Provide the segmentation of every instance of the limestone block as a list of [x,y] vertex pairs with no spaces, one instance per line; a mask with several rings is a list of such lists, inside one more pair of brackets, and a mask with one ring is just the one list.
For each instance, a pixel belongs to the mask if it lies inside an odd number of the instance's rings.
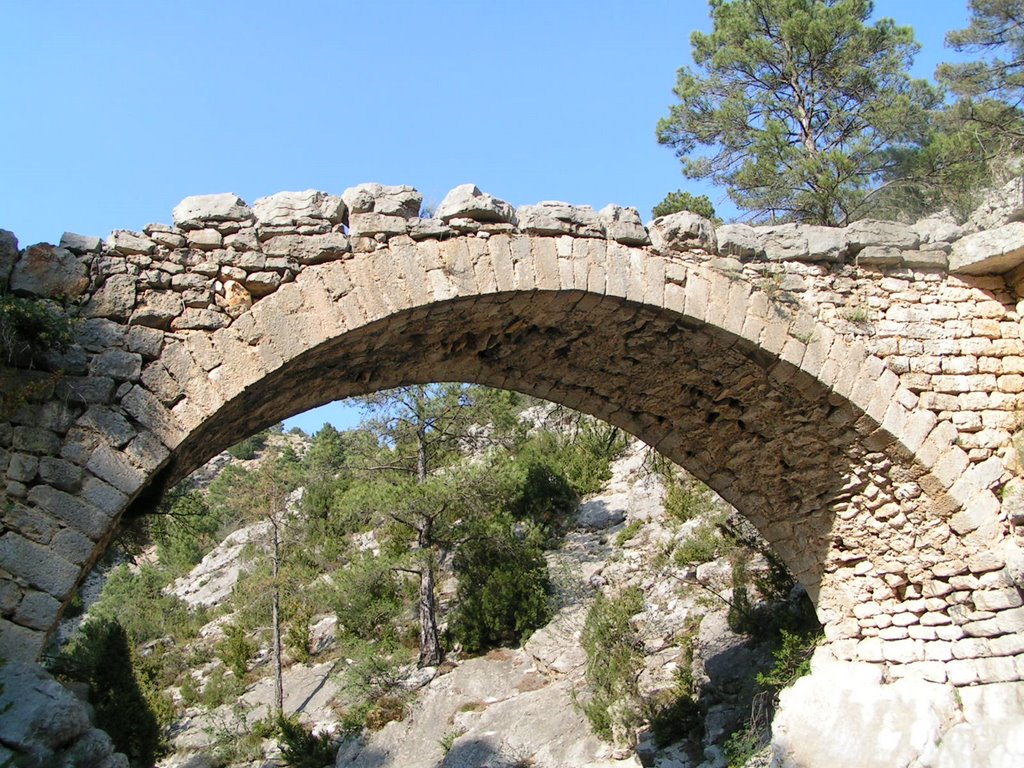
[[216,229],[210,228],[189,230],[186,234],[187,243],[191,248],[203,251],[210,251],[221,248],[223,243],[223,236]]
[[132,313],[128,323],[138,325],[165,330],[170,329],[171,323],[185,309],[181,298],[171,292],[163,291],[148,291],[143,293],[139,299],[136,309]]
[[736,223],[721,226],[716,229],[716,235],[719,255],[734,256],[742,260],[752,259],[763,253],[757,232],[754,228],[746,224]]
[[135,306],[137,286],[135,277],[125,274],[111,275],[94,293],[90,301],[83,310],[87,316],[109,318],[119,321],[127,320]]
[[127,255],[140,254],[150,254],[155,251],[156,245],[151,239],[142,234],[126,230],[115,230],[107,237],[106,244],[107,248],[121,254]]
[[87,252],[99,252],[102,246],[102,242],[101,238],[94,236],[86,236],[70,232],[64,232],[61,237],[59,244],[61,248],[65,248],[72,251],[84,253]]
[[56,620],[60,607],[60,603],[50,595],[40,591],[30,591],[23,598],[13,618],[15,622],[23,626],[38,630],[48,630]]
[[332,224],[339,224],[345,219],[346,207],[342,198],[319,191],[309,189],[304,191],[286,191],[256,200],[252,206],[253,213],[259,225],[290,227],[317,221],[326,221]]
[[342,199],[349,213],[349,224],[352,228],[352,214],[374,213],[404,219],[413,219],[419,216],[423,199],[422,195],[411,186],[386,186],[374,183],[367,183],[345,190],[342,195]]
[[74,565],[55,554],[50,550],[26,539],[16,533],[8,531],[0,539],[0,567],[26,581],[31,585],[60,599],[66,598],[70,592],[78,575],[78,568]]
[[682,211],[657,218],[648,225],[651,241],[654,248],[664,253],[675,251],[684,253],[691,250],[698,249],[711,253],[716,253],[718,248],[715,230],[712,222],[692,212]]
[[590,206],[573,206],[563,202],[553,201],[543,201],[535,205],[520,206],[515,212],[520,232],[537,235],[560,235],[564,234],[582,237],[605,237],[604,225]]
[[[282,235],[271,238],[262,245],[266,255],[272,257],[285,257],[306,265],[322,263],[342,258],[352,250],[349,238],[341,233],[331,232],[325,234],[311,235]],[[380,232],[387,234],[402,234],[406,228],[406,220],[370,214],[361,214],[354,218],[352,225],[353,235],[357,229],[360,234],[373,234]]]
[[845,229],[847,239],[852,253],[856,253],[869,246],[888,246],[909,250],[917,248],[920,242],[920,238],[913,228],[907,225],[894,222],[865,219],[849,224]]
[[982,231],[963,238],[954,243],[949,259],[949,269],[952,274],[982,275],[1007,273],[1024,263],[1024,222],[1014,222],[992,230]]
[[449,191],[434,213],[434,217],[446,223],[455,218],[466,218],[480,222],[500,222],[515,223],[515,210],[509,203],[482,192],[474,184],[463,184]]
[[203,229],[210,222],[240,222],[252,220],[252,212],[243,200],[233,193],[222,193],[220,194],[191,196],[184,199],[173,209],[172,218],[174,225],[183,230]]
[[619,206],[610,204],[599,211],[597,215],[599,221],[604,227],[607,238],[628,246],[642,246],[650,244],[650,238],[643,224],[639,213],[636,208]]
[[392,236],[407,234],[411,222],[403,216],[374,213],[351,213],[349,217],[349,235],[354,239],[372,237],[376,235]]
[[1018,177],[1013,179],[1001,188],[988,193],[983,201],[968,219],[967,226],[973,230],[984,229],[991,229],[1012,222],[1024,220],[1024,177]]
[[191,307],[186,307],[179,316],[171,321],[171,330],[215,330],[228,325],[229,319],[224,313],[211,310]]
[[89,283],[86,267],[68,250],[47,244],[39,244],[26,248],[14,265],[10,275],[9,286],[11,291],[19,295],[29,295],[47,298],[55,297],[76,298],[85,291]]
[[953,242],[961,237],[964,230],[950,213],[946,212],[934,214],[918,221],[910,226],[919,237],[921,244]]

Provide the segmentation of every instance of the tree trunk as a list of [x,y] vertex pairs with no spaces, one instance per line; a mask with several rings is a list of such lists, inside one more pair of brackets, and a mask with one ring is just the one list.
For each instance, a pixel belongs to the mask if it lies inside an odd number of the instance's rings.
[[433,519],[427,517],[418,532],[418,542],[421,554],[425,558],[420,573],[419,596],[420,646],[419,667],[438,665],[442,659],[442,654],[437,626],[435,594],[435,577],[431,533]]
[[283,714],[282,648],[281,635],[280,607],[279,570],[280,563],[279,536],[277,521],[272,519],[271,526],[273,541],[272,572],[272,640],[273,644],[272,655],[274,678],[274,700],[275,714],[279,716]]

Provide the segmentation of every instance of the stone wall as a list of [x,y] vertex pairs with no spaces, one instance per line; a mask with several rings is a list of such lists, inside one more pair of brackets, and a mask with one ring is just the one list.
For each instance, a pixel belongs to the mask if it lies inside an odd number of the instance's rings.
[[610,206],[599,212],[555,202],[515,208],[468,185],[451,191],[431,218],[418,218],[422,197],[412,188],[361,185],[337,197],[318,192],[282,193],[247,205],[233,194],[189,198],[174,209],[173,225],[114,232],[106,241],[65,233],[60,246],[38,245],[19,251],[11,235],[0,238],[0,276],[17,295],[66,298],[79,321],[77,343],[39,368],[4,368],[4,423],[0,423],[0,466],[7,478],[0,549],[0,655],[33,659],[78,581],[104,549],[121,515],[143,512],[154,495],[239,438],[310,406],[403,383],[456,379],[516,389],[592,413],[634,433],[704,480],[757,525],[813,594],[835,656],[881,664],[887,675],[963,685],[1024,680],[1024,612],[1020,591],[1020,467],[1013,444],[1024,377],[1017,265],[1024,255],[1024,197],[1014,184],[965,227],[941,219],[915,223],[859,222],[846,228],[721,226],[683,212],[643,225],[634,209]]

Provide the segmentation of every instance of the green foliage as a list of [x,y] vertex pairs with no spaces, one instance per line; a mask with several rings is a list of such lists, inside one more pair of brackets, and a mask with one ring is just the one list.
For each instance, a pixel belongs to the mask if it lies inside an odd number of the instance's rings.
[[132,664],[133,656],[126,632],[116,620],[92,619],[84,623],[71,641],[50,666],[56,674],[89,684],[96,726],[109,734],[117,750],[127,755],[133,768],[149,768],[162,748],[160,725],[136,677]]
[[768,744],[768,732],[754,727],[747,723],[732,733],[723,746],[723,751],[728,763],[728,768],[744,768],[750,759]]
[[694,478],[681,478],[671,472],[666,479],[666,494],[664,504],[664,511],[669,518],[681,523],[686,522],[697,517],[710,515],[714,510],[715,506],[713,494],[707,486]]
[[237,459],[242,460],[250,460],[256,458],[258,452],[265,448],[267,439],[267,431],[262,431],[248,437],[233,445],[227,449],[228,454]]
[[632,521],[623,528],[617,535],[615,541],[618,546],[623,546],[631,540],[642,528],[644,524],[643,520],[638,519]]
[[728,544],[719,529],[719,521],[706,519],[700,521],[692,530],[687,538],[677,546],[674,556],[675,562],[678,566],[696,565],[714,560],[724,552]]
[[191,611],[183,601],[163,591],[169,580],[168,575],[145,563],[135,573],[126,565],[120,565],[110,571],[100,599],[90,608],[90,616],[96,619],[106,619],[115,621],[123,627],[132,642],[137,645],[155,639],[169,637],[179,641],[193,637],[205,620],[203,611]]
[[1020,0],[969,0],[970,19],[968,28],[949,32],[946,37],[946,45],[958,51],[968,51],[987,56],[956,64],[945,63],[939,66],[936,73],[938,79],[958,96],[969,99],[993,99],[1014,110],[1019,107],[1024,97],[1024,3]]
[[399,584],[389,563],[385,558],[375,557],[369,552],[357,553],[348,566],[333,573],[331,579],[333,584],[326,597],[328,606],[339,618],[339,633],[364,641],[394,638],[395,632],[394,622],[403,610],[403,602]]
[[292,619],[284,636],[284,643],[296,661],[300,663],[307,663],[311,657],[310,648],[311,642],[310,619],[308,612],[300,611]]
[[193,490],[185,492],[171,494],[161,503],[159,513],[148,518],[150,535],[157,548],[157,556],[162,567],[172,575],[186,572],[199,562],[205,554],[218,543],[219,519],[212,513],[206,500],[200,492]]
[[522,643],[534,629],[544,625],[550,618],[548,599],[550,582],[538,535],[520,536],[511,520],[498,518],[482,526],[459,547],[454,559],[454,567],[458,580],[457,602],[450,626],[453,637],[468,653],[478,653],[492,647]]
[[[517,457],[503,459],[496,464],[494,472],[503,500],[503,509],[516,519],[530,521],[556,534],[564,529],[578,506],[578,497],[563,474],[553,464],[558,460],[546,455],[532,443]],[[554,441],[540,440],[551,445]]]
[[[657,125],[658,142],[673,147],[687,176],[726,185],[735,204],[760,219],[788,219],[823,224],[840,224],[856,216],[870,188],[891,163],[884,150],[912,144],[927,122],[927,113],[938,101],[938,93],[923,81],[912,81],[907,74],[918,46],[909,27],[898,27],[888,18],[866,25],[873,9],[871,0],[711,0],[712,33],[694,32],[691,41],[696,72],[685,66],[678,71],[675,93],[679,101]],[[709,147],[707,154],[692,154],[699,147]]]
[[[643,608],[643,595],[639,588],[633,587],[612,600],[599,594],[588,612],[581,637],[581,643],[586,655],[585,675],[591,698],[583,704],[583,710],[596,734],[607,741],[612,738],[616,718],[628,717],[629,704],[639,698],[638,678],[643,664],[643,644],[629,619]],[[639,718],[639,713],[634,711],[633,716]]]
[[207,709],[213,709],[235,701],[245,688],[242,680],[238,677],[225,675],[225,668],[218,666],[208,676],[200,694],[199,700]]
[[314,734],[295,719],[281,715],[278,719],[277,726],[281,749],[281,756],[286,766],[293,768],[323,768],[327,765],[334,765],[337,748],[329,734]]
[[234,674],[237,679],[242,680],[247,672],[249,662],[257,650],[256,645],[247,635],[244,629],[234,624],[226,624],[224,628],[225,636],[223,640],[218,643],[216,651],[217,655]]
[[801,634],[781,629],[776,648],[773,652],[773,667],[767,672],[757,674],[757,684],[774,694],[791,685],[800,677],[810,672],[810,661],[817,643],[821,636],[820,630]]
[[41,299],[16,297],[5,293],[0,295],[0,362],[7,365],[29,364],[45,357],[48,353],[64,351],[72,342],[74,337],[74,322],[56,302]]
[[345,467],[347,453],[346,436],[329,424],[325,424],[312,437],[309,448],[303,459],[304,464],[311,478],[319,479],[333,477]]
[[710,199],[705,195],[695,196],[688,192],[678,190],[667,194],[665,198],[652,209],[652,216],[656,218],[683,211],[689,211],[712,221],[716,221],[715,209]]

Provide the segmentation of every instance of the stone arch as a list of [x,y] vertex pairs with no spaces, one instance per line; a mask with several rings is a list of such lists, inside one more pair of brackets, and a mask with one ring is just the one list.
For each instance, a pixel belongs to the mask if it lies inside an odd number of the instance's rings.
[[[80,476],[66,487],[38,473],[0,543],[3,564],[35,612],[3,622],[4,646],[37,652],[45,625],[108,539],[130,502],[175,482],[218,451],[259,428],[322,402],[406,383],[456,379],[523,391],[599,416],[641,438],[694,473],[745,514],[781,553],[813,595],[833,648],[843,658],[889,662],[946,681],[945,666],[926,657],[925,643],[944,641],[942,627],[1001,619],[955,615],[959,576],[1001,569],[1003,563],[986,559],[983,543],[998,537],[996,488],[1005,472],[997,456],[971,461],[952,422],[940,420],[882,359],[801,303],[781,302],[768,285],[711,258],[717,247],[699,222],[693,239],[678,219],[659,229],[616,239],[611,230],[524,227],[508,226],[429,237],[413,237],[409,224],[381,238],[352,234],[355,254],[340,234],[276,235],[263,247],[255,237],[239,246],[243,259],[262,248],[293,267],[254,302],[225,315],[185,306],[164,331],[124,323],[130,312],[102,309],[83,343],[92,357],[118,369],[107,395],[90,400],[96,377],[67,382],[50,403],[73,399],[63,444],[42,446]],[[152,238],[176,249],[197,286],[221,268],[202,259],[221,232],[195,228],[176,231],[153,230]],[[84,307],[118,303],[111,284],[135,295],[136,286],[114,274]],[[122,233],[119,254],[153,252]],[[921,627],[917,634],[880,635],[891,625]],[[233,218],[227,237],[242,237]]]

